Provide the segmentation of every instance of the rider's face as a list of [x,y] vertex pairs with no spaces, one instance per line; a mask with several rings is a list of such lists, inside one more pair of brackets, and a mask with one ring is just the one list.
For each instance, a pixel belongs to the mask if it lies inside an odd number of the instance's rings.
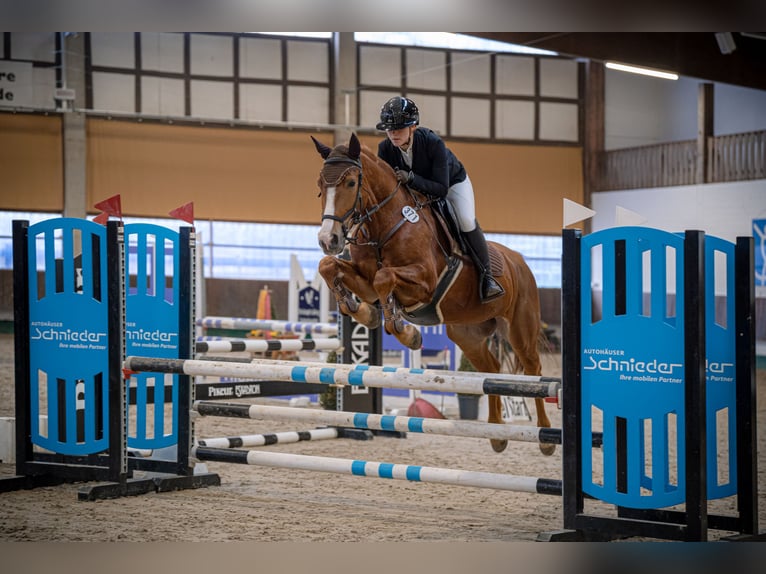
[[416,130],[416,126],[410,126],[399,129],[386,131],[387,136],[394,145],[398,147],[408,143],[410,139],[412,131]]

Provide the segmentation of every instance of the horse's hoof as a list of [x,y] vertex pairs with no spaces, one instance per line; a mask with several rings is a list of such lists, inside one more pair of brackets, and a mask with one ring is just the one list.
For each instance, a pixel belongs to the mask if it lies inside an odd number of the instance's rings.
[[507,440],[490,439],[491,446],[495,452],[500,453],[506,449],[508,442]]
[[544,443],[540,443],[539,446],[541,453],[546,456],[550,456],[553,455],[556,449],[556,445],[554,444]]
[[415,335],[412,342],[406,346],[410,349],[415,350],[420,350],[422,347],[422,335],[420,331],[415,330]]
[[377,329],[381,324],[381,317],[379,312],[371,313],[371,317],[366,326],[371,330]]

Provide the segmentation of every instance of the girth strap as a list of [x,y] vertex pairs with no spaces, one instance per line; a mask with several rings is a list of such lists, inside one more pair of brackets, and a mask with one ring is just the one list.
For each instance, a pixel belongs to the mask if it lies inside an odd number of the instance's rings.
[[440,324],[443,323],[443,319],[440,306],[442,300],[458,276],[463,266],[463,261],[459,255],[454,254],[449,257],[446,266],[440,277],[435,289],[432,299],[429,303],[416,307],[401,310],[404,317],[410,322],[414,324],[427,326]]

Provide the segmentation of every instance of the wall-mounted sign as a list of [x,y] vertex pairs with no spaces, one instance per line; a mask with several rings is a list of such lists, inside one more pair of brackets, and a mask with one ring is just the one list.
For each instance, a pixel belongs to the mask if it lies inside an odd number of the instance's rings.
[[32,63],[22,62],[17,62],[0,60],[0,106],[27,107],[33,107],[32,96],[32,84],[33,80],[32,67]]

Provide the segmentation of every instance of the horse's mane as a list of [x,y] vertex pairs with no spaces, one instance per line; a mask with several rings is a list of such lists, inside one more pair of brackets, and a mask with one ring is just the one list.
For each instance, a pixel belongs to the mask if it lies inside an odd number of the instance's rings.
[[[360,147],[360,160],[367,163],[367,167],[375,169],[380,172],[382,176],[395,177],[395,171],[390,165],[379,157],[376,152],[367,145],[359,141]],[[326,164],[323,170],[329,181],[334,181],[342,175],[346,168],[337,164],[330,166]],[[345,144],[339,144],[329,152],[328,157],[351,157],[349,152],[350,150],[349,146]]]
[[363,143],[361,143],[361,152],[363,156],[374,164],[380,169],[394,176],[394,169],[386,162],[379,157],[370,147]]

